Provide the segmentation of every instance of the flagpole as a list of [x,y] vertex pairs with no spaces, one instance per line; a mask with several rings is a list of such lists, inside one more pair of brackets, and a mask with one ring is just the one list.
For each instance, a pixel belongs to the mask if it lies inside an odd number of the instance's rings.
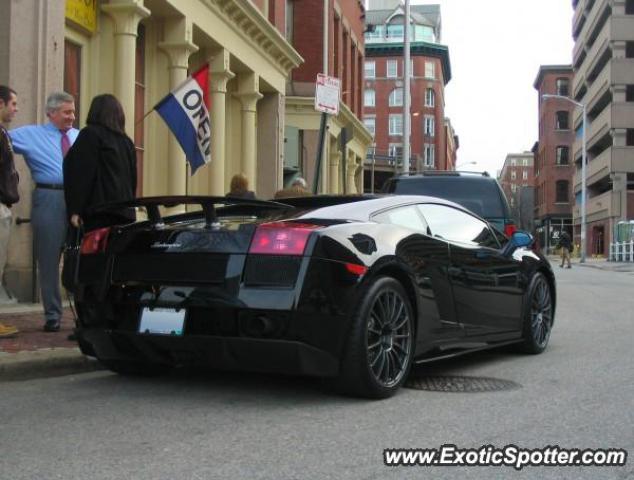
[[153,108],[146,112],[142,118],[135,122],[135,126],[144,121],[154,110],[154,108]]

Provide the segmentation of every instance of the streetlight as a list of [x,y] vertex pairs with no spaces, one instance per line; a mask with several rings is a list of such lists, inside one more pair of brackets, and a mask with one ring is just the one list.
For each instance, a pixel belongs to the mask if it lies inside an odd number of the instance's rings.
[[477,161],[471,161],[469,162],[464,162],[458,165],[456,165],[455,169],[459,169],[457,168],[468,165],[473,165],[477,164]]
[[587,155],[586,146],[586,136],[587,118],[586,105],[576,101],[566,96],[553,94],[542,94],[542,99],[544,100],[552,98],[565,100],[582,109],[582,170],[581,174],[582,178],[581,193],[581,229],[580,233],[581,249],[580,263],[584,263],[586,260],[586,195],[587,191],[586,184],[586,159]]

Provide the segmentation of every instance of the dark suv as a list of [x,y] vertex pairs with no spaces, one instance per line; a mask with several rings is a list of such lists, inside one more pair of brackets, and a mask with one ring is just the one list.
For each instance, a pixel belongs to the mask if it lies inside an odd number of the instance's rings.
[[387,180],[383,188],[383,193],[402,194],[411,194],[432,196],[450,200],[463,206],[486,220],[493,226],[508,236],[516,230],[516,226],[510,214],[510,210],[504,193],[496,179],[490,177],[488,173],[459,172],[455,171],[429,171],[417,174],[395,176]]

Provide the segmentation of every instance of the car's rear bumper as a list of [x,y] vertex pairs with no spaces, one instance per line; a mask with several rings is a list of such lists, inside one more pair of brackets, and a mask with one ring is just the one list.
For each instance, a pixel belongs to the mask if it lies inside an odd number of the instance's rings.
[[319,376],[336,376],[339,371],[339,360],[330,353],[302,342],[276,339],[267,339],[192,335],[180,337],[144,334],[126,331],[113,331],[100,328],[80,328],[78,333],[82,342],[91,347],[95,356],[103,360],[143,360],[152,363],[176,366],[200,366],[220,369]]

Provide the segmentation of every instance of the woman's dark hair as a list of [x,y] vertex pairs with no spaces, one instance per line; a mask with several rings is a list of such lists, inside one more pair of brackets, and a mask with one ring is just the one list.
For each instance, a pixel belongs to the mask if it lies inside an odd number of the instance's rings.
[[121,133],[125,133],[125,117],[123,109],[120,103],[114,95],[108,94],[102,94],[93,98],[87,117],[86,123],[93,125],[100,125],[117,132]]

